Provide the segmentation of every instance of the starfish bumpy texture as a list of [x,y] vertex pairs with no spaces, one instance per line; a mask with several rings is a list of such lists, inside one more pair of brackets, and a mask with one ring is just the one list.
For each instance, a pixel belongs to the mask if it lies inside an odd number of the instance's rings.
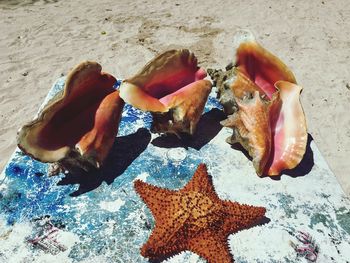
[[135,181],[134,186],[137,192],[142,198],[151,211],[155,219],[155,226],[150,237],[141,249],[141,255],[148,258],[152,261],[160,261],[187,250],[191,251],[199,255],[205,259],[210,263],[230,263],[234,261],[229,249],[227,241],[229,235],[239,231],[253,226],[259,223],[263,220],[266,210],[264,207],[256,207],[219,199],[216,193],[205,164],[200,164],[197,169],[192,178],[185,187],[179,190],[170,190],[151,185],[139,180]]

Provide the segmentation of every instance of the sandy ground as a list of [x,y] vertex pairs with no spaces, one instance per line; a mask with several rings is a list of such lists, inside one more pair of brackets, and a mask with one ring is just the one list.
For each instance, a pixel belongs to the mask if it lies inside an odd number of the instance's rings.
[[294,71],[299,84],[303,86],[302,101],[307,118],[309,131],[346,192],[350,193],[350,102],[350,7],[347,0],[287,1],[282,5],[279,0],[258,1],[254,0],[240,1],[179,1],[167,0],[157,1],[145,0],[132,1],[92,0],[52,1],[0,0],[0,171],[3,167],[16,147],[16,132],[18,128],[33,117],[52,84],[57,78],[67,73],[71,67],[84,60],[94,60],[100,63],[106,71],[117,77],[123,78],[133,74],[158,52],[172,48],[186,47],[194,51],[203,67],[225,67],[233,56],[232,43],[234,33],[241,28],[249,29],[254,32],[259,42],[282,59]]

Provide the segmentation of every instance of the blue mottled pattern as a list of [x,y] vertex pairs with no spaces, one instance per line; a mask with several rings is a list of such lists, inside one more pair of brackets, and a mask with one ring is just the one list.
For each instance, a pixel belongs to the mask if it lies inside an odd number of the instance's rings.
[[[263,205],[267,207],[267,216],[272,220],[268,225],[253,228],[250,232],[234,235],[230,242],[237,262],[306,262],[295,254],[288,244],[288,240],[299,227],[314,232],[321,244],[322,262],[346,262],[346,251],[350,249],[346,244],[350,240],[347,225],[350,221],[349,204],[336,182],[317,149],[313,148],[315,164],[306,176],[294,178],[285,176],[279,181],[257,178],[249,161],[241,152],[231,149],[224,141],[230,132],[223,130],[213,131],[209,140],[191,142],[186,150],[186,157],[177,163],[166,157],[170,150],[182,146],[171,141],[169,147],[157,147],[169,143],[149,132],[152,116],[126,104],[122,117],[117,140],[108,164],[94,177],[87,177],[86,182],[70,180],[63,174],[51,178],[47,177],[48,165],[34,160],[17,150],[4,171],[0,196],[0,209],[2,217],[9,228],[21,223],[32,225],[33,220],[49,215],[53,223],[63,226],[64,231],[72,233],[78,237],[78,241],[71,246],[66,260],[74,262],[100,257],[100,262],[148,262],[139,254],[139,248],[147,239],[153,227],[154,221],[149,211],[133,189],[133,181],[137,178],[141,178],[149,183],[172,189],[180,188],[188,182],[199,163],[206,162],[213,176],[214,185],[220,197],[254,205]],[[212,116],[221,115],[215,109],[220,107],[213,91],[207,103],[204,116]],[[178,262],[204,262],[201,258],[187,252],[177,258]],[[47,97],[44,104],[57,93],[61,91],[64,84],[64,78],[60,78],[54,85]],[[200,124],[199,137],[210,131],[210,127]],[[29,247],[31,257],[37,257],[37,247]],[[10,252],[2,252],[0,247],[0,257],[11,257]],[[331,244],[329,235],[335,236],[338,245]],[[255,242],[258,249],[251,248]],[[244,243],[250,237],[254,239]]]
[[[115,251],[106,256],[111,259],[116,260],[129,258],[130,262],[145,262],[137,251],[146,239],[153,224],[152,217],[133,190],[133,180],[142,173],[152,175],[147,178],[148,182],[164,187],[173,188],[182,187],[192,176],[194,169],[201,161],[195,150],[188,149],[187,158],[180,164],[172,164],[165,156],[159,157],[159,149],[151,144],[143,151],[125,171],[111,182],[104,182],[97,188],[74,198],[69,195],[77,190],[78,185],[58,185],[64,175],[47,178],[48,165],[37,161],[25,155],[18,149],[5,169],[5,179],[3,183],[7,185],[7,189],[0,193],[0,210],[5,217],[8,225],[28,221],[48,215],[55,221],[65,226],[65,230],[72,232],[80,236],[80,242],[71,249],[70,257],[76,261],[95,255],[101,254],[105,255],[106,248]],[[140,128],[150,128],[152,119],[150,114],[126,105],[121,120],[118,136],[125,136],[136,133]],[[102,202],[108,202],[120,199],[126,203],[116,212],[111,212],[104,210],[98,205]],[[61,91],[64,85],[64,78],[60,78],[53,86],[45,100],[44,105],[57,93]],[[117,222],[112,234],[107,236],[104,230],[108,227],[111,220]],[[206,111],[218,106],[217,100],[210,98],[206,108]],[[210,151],[209,144],[204,150]],[[108,174],[114,171],[103,171]],[[164,150],[164,155],[169,150]],[[145,229],[141,233],[140,229]]]

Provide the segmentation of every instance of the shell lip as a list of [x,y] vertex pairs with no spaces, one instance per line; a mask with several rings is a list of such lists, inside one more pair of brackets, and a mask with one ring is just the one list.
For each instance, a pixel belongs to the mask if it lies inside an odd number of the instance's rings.
[[206,80],[198,80],[165,97],[161,98],[160,102],[166,106],[167,112],[160,113],[158,112],[152,112],[153,120],[151,131],[159,133],[172,133],[179,137],[183,137],[184,134],[188,134],[193,135],[203,111],[206,102],[212,87],[210,81]]
[[275,91],[275,84],[278,81],[283,80],[291,82],[296,84],[296,79],[293,73],[284,62],[267,50],[254,40],[252,35],[252,38],[248,38],[248,40],[238,42],[237,46],[236,53],[234,60],[235,67],[236,67],[251,80],[264,91],[270,99]]
[[[185,89],[190,85],[194,83],[197,83],[203,79],[199,79],[177,88],[177,89],[172,92],[165,93],[160,96],[155,97],[143,90],[142,87],[137,86],[127,80],[123,81],[120,86],[120,95],[123,100],[128,103],[135,107],[144,111],[157,112],[164,113],[169,111],[170,107],[164,102],[165,98],[173,96]],[[145,104],[145,100],[149,102]]]
[[[61,158],[57,158],[51,159],[39,157],[39,156],[31,151],[29,146],[28,148],[21,143],[19,141],[17,144],[17,146],[24,154],[37,161],[44,163],[50,163],[59,161],[63,159],[64,157]],[[21,140],[19,139],[22,135],[23,137],[22,133],[23,127],[18,131],[17,136],[17,141]]]
[[[304,111],[300,101],[300,94],[302,90],[302,87],[294,83],[282,80],[275,83],[275,87],[277,91],[274,95],[274,98],[280,99],[281,104],[278,110],[278,116],[284,116],[285,120],[281,120],[281,118],[272,119],[272,125],[274,131],[273,136],[273,151],[268,162],[265,167],[264,174],[271,176],[277,177],[286,172],[295,169],[303,160],[307,150],[308,135],[307,130],[307,125]],[[284,151],[283,153],[279,152],[278,147],[275,147],[280,143],[282,143]],[[290,122],[295,122],[298,121],[298,126],[290,125]],[[284,137],[289,138],[293,143],[288,143]],[[284,133],[284,136],[281,138],[279,133]],[[283,130],[278,129],[283,124]],[[287,109],[286,105],[290,106]]]
[[159,55],[150,61],[134,76],[123,81],[120,87],[120,95],[123,100],[135,107],[144,111],[157,112],[167,112],[170,108],[166,103],[162,102],[162,99],[176,93],[190,84],[203,79],[207,76],[206,70],[197,66],[197,59],[193,53],[187,49],[181,49],[179,50],[169,50]]

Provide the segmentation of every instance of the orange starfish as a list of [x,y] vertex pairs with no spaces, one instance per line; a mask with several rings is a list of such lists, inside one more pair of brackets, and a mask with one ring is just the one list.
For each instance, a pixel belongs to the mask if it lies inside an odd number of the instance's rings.
[[155,219],[155,227],[150,237],[141,249],[141,255],[152,260],[162,260],[186,250],[189,250],[196,253],[210,262],[230,263],[234,261],[230,253],[227,242],[228,236],[243,229],[251,227],[259,223],[264,217],[266,210],[264,207],[256,207],[248,205],[242,205],[236,202],[220,200],[216,193],[209,175],[205,164],[200,164],[194,174],[193,178],[189,181],[185,187],[179,190],[170,190],[157,187],[138,180],[135,181],[134,186],[137,192],[142,198],[150,209]]

